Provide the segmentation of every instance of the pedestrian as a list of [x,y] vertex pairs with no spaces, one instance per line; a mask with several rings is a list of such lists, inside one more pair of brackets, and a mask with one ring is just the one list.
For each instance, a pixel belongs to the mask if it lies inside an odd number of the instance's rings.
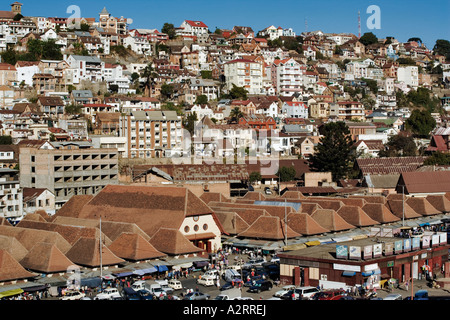
[[405,285],[406,290],[408,291],[409,285],[409,280],[406,280]]

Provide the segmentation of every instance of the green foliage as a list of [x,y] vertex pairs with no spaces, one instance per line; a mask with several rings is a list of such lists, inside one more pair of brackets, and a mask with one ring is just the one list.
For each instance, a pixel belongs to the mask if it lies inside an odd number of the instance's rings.
[[161,32],[167,34],[169,37],[169,39],[174,39],[176,37],[176,33],[174,25],[170,23],[164,23],[163,28],[162,26]]
[[0,136],[0,145],[9,145],[13,144],[12,139],[12,137],[8,135],[4,136]]
[[400,66],[407,66],[409,65],[416,66],[416,61],[409,57],[401,57],[396,60],[396,62],[398,62]]
[[432,155],[425,159],[424,164],[425,165],[450,165],[450,155],[449,153],[435,152]]
[[276,174],[277,178],[278,176],[280,180],[282,182],[287,182],[292,181],[295,179],[296,175],[296,171],[294,167],[288,167],[282,166],[284,167],[279,168]]
[[395,135],[390,137],[388,143],[385,145],[386,149],[379,152],[379,157],[393,157],[416,156],[418,151],[416,145],[412,136],[399,135]]
[[236,122],[240,121],[238,120],[244,116],[244,114],[240,109],[239,107],[236,107],[232,109],[229,115],[232,121]]
[[111,53],[115,53],[121,57],[124,57],[128,55],[129,53],[127,49],[122,45],[118,45],[116,46],[112,46],[110,47],[110,51]]
[[198,121],[198,118],[196,113],[194,112],[186,116],[183,120],[183,127],[192,135],[193,135],[195,127],[195,122]]
[[244,87],[239,87],[233,84],[233,86],[228,95],[226,95],[227,98],[232,99],[238,99],[247,100],[247,96],[248,92]]
[[450,60],[450,41],[441,39],[439,39],[435,41],[437,42],[433,48],[434,53],[437,54],[445,56],[447,60]]
[[322,135],[323,135],[315,149],[315,153],[311,158],[311,169],[321,172],[331,172],[334,180],[338,180],[347,176],[356,157],[354,151],[355,147],[351,138],[348,126],[344,122],[341,121],[337,122],[331,122],[324,125],[320,130]]
[[164,100],[170,99],[174,92],[174,87],[173,85],[164,83],[165,84],[162,84],[160,92],[161,95]]
[[42,59],[55,60],[61,60],[63,57],[61,50],[54,40],[43,41],[36,39],[30,39],[27,43],[27,52],[23,53],[19,53],[11,48],[9,48],[5,51],[1,53],[2,62],[7,63],[14,65],[18,61],[38,61]]
[[82,106],[80,105],[71,104],[66,106],[65,107],[65,112],[69,114],[81,114],[82,112]]
[[249,180],[251,184],[252,183],[257,182],[262,180],[262,176],[261,176],[260,172],[251,172],[249,176]]
[[431,115],[429,111],[416,109],[412,111],[411,116],[406,120],[405,125],[406,129],[411,130],[415,136],[422,138],[427,138],[430,136],[430,132],[434,129],[436,125],[436,121]]
[[197,96],[197,97],[195,101],[195,104],[198,104],[203,105],[208,103],[208,99],[206,95],[201,95]]
[[378,38],[371,32],[366,32],[368,33],[364,33],[359,40],[360,42],[366,46],[372,44],[376,43],[378,42]]
[[362,82],[363,80],[367,85],[367,86],[373,94],[377,94],[378,90],[377,81],[372,79],[362,78]]
[[212,79],[212,71],[206,70],[202,70],[201,72],[200,70],[201,78],[204,79]]

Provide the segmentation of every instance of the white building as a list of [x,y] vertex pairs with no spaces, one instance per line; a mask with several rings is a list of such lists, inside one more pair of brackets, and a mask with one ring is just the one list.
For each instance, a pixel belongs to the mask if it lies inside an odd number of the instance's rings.
[[419,77],[418,66],[407,66],[403,67],[399,67],[397,71],[397,78],[398,82],[402,82],[411,87],[415,89],[418,87],[419,83]]
[[283,103],[281,110],[283,117],[288,118],[302,118],[307,119],[308,117],[308,105],[303,102],[302,102],[287,101]]
[[[104,67],[105,63],[99,58],[94,56],[88,56],[70,55],[66,60],[70,67],[75,70],[76,75],[74,75],[74,79],[82,80],[95,81],[102,81]],[[72,82],[76,83],[75,80]]]
[[33,86],[33,76],[36,74],[40,73],[40,70],[37,62],[34,62],[18,61],[15,66],[17,71],[17,80],[19,84],[23,82],[25,84],[29,86]]
[[152,51],[151,45],[147,38],[143,37],[138,37],[128,36],[122,39],[124,47],[128,47],[134,52],[138,54],[147,55],[151,55]]
[[303,80],[302,76],[306,70],[306,66],[301,64],[294,60],[295,59],[289,58],[291,59],[278,60],[274,60],[271,70],[272,74],[272,83],[276,89],[277,93],[282,96],[291,96],[302,91]]
[[244,59],[237,59],[231,61],[224,64],[224,73],[226,81],[226,89],[231,90],[234,84],[239,87],[243,87],[247,90],[249,94],[261,94],[263,91],[263,67],[262,63],[250,60]]
[[182,35],[195,36],[204,35],[208,34],[208,26],[204,23],[201,21],[184,20],[180,27],[176,29],[176,34],[178,35]]

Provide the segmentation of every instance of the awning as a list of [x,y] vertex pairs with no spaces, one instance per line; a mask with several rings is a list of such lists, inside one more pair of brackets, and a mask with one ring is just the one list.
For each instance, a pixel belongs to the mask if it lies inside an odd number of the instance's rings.
[[157,268],[158,272],[163,272],[168,271],[168,269],[166,265],[157,265],[159,266],[154,266]]
[[34,285],[36,286],[26,287],[22,288],[24,292],[31,292],[42,291],[47,290],[48,286],[46,285]]
[[309,247],[310,246],[314,246],[322,244],[319,242],[321,241],[315,240],[317,241],[310,241],[305,243],[305,245]]
[[0,299],[16,295],[20,294],[24,292],[23,290],[18,288],[19,289],[13,289],[1,292],[0,293]]
[[191,262],[186,262],[188,263],[184,263],[172,266],[172,270],[179,270],[184,268],[184,269],[192,267],[193,263]]
[[124,272],[120,273],[114,273],[113,275],[119,278],[121,277],[125,277],[133,275],[133,272]]
[[195,268],[199,268],[209,265],[209,262],[207,261],[194,261],[193,264]]
[[373,271],[369,271],[371,272],[362,272],[362,275],[366,277],[367,276],[371,276],[373,273]]
[[140,269],[133,271],[133,274],[138,275],[150,274],[151,273],[158,272],[158,269],[155,267],[150,267],[152,268]]
[[100,286],[102,281],[100,277],[89,277],[91,278],[87,278],[81,279],[81,281],[80,285],[82,286],[86,286],[91,288],[95,288]]
[[347,276],[352,277],[350,276],[355,276],[356,272],[352,271],[344,271],[342,274],[342,276]]

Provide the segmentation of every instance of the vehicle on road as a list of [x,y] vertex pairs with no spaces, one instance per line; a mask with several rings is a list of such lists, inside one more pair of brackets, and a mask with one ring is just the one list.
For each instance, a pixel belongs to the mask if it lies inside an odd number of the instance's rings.
[[161,288],[168,294],[172,294],[174,290],[168,284],[168,280],[155,280],[156,284],[160,285]]
[[148,289],[150,286],[146,281],[140,280],[139,281],[135,281],[131,286],[132,289],[136,291],[144,289]]
[[388,294],[385,298],[384,296],[383,300],[403,300],[403,298],[401,294],[395,293],[392,293]]
[[214,300],[234,300],[237,298],[241,298],[241,290],[238,288],[233,288],[226,290],[222,291],[222,293],[217,296],[216,297]]
[[173,279],[170,279],[168,282],[168,286],[174,290],[181,290],[183,287],[181,281]]
[[271,290],[273,286],[272,282],[268,280],[260,280],[258,281],[248,289],[248,291],[253,292],[259,293],[263,291]]
[[105,288],[101,293],[97,294],[94,300],[111,300],[116,297],[121,297],[121,296],[117,288]]
[[280,297],[282,296],[291,290],[293,290],[295,289],[295,285],[289,285],[282,287],[282,289],[278,291],[273,294],[274,297]]
[[272,192],[269,187],[266,187],[264,191],[265,191],[265,194],[270,195],[272,195]]
[[206,286],[212,286],[216,285],[216,279],[215,277],[207,276],[201,276],[197,279],[197,283]]
[[139,292],[141,290],[147,290],[145,289],[137,289],[137,291],[132,287],[124,287],[123,290],[123,292],[125,300],[141,300]]
[[182,299],[185,300],[209,300],[210,296],[209,294],[201,293],[203,292],[199,292],[195,291],[197,292],[191,292],[185,295],[186,296]]
[[149,289],[148,289],[152,294],[158,298],[162,295],[162,296],[166,296],[167,294],[165,290],[158,284],[151,284]]
[[75,290],[69,290],[65,292],[64,296],[59,299],[62,300],[80,300],[80,299],[85,297],[85,294],[82,292]]
[[241,275],[240,274],[237,270],[231,269],[227,269],[223,275],[222,276],[225,281],[230,282],[234,280],[235,279],[241,279]]
[[333,290],[328,290],[320,291],[313,295],[310,299],[313,300],[340,300],[342,297],[347,295],[346,291],[342,289],[331,289]]

